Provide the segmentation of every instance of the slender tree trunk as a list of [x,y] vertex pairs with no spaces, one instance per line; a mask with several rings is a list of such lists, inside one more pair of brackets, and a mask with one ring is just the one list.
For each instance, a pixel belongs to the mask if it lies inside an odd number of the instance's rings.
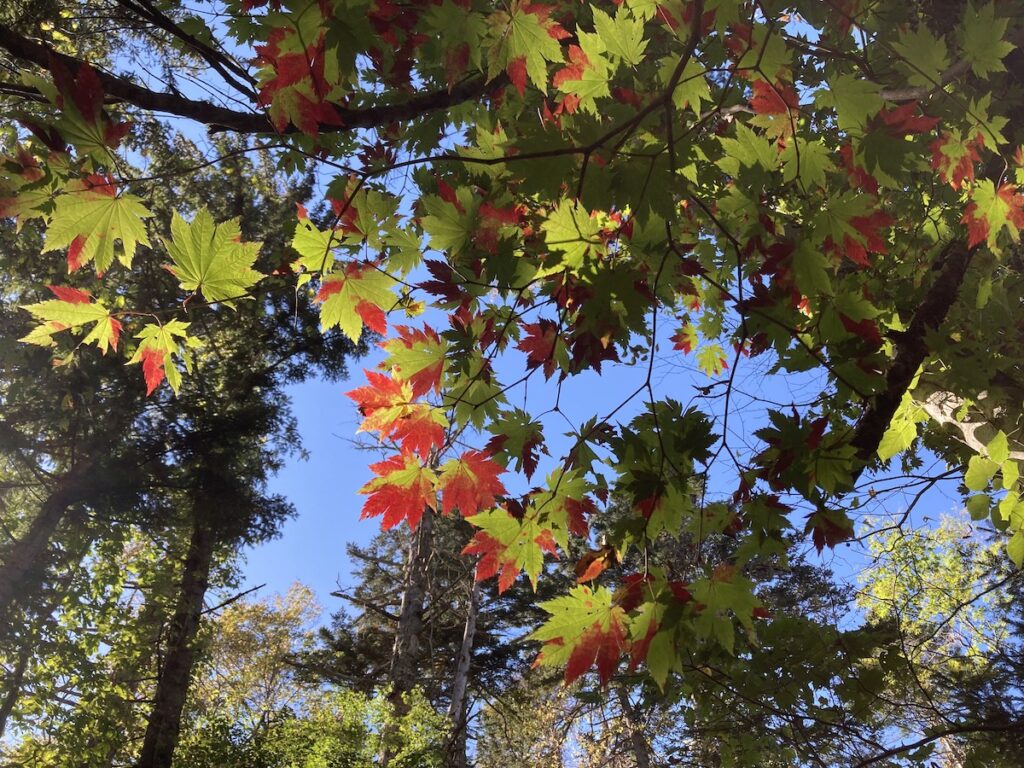
[[91,468],[91,462],[80,462],[58,481],[58,485],[43,503],[38,513],[21,539],[6,549],[0,568],[0,617],[7,616],[12,604],[35,592],[38,585],[44,578],[49,565],[51,542],[67,513],[70,506],[81,498],[85,480]]
[[651,768],[651,761],[649,744],[644,734],[635,709],[624,687],[620,685],[616,687],[616,693],[619,701],[623,716],[626,720],[629,731],[631,745],[634,759],[637,768]]
[[415,686],[420,647],[420,637],[423,627],[423,617],[427,594],[429,575],[429,562],[432,556],[433,512],[427,508],[421,518],[410,552],[392,657],[390,673],[392,688],[392,699],[401,714],[408,710],[402,699]]
[[468,761],[466,750],[468,738],[468,701],[467,692],[474,640],[481,596],[480,582],[474,581],[471,591],[463,637],[455,668],[449,712],[452,722],[452,736],[449,748],[448,763],[451,768],[466,768]]
[[21,693],[25,673],[32,655],[33,645],[30,637],[21,647],[14,670],[5,681],[6,690],[0,705],[0,740],[2,740],[10,716]]
[[[423,619],[429,582],[429,565],[432,554],[433,528],[433,511],[427,508],[424,512],[415,534],[409,553],[404,586],[392,656],[390,671],[391,691],[389,697],[394,717],[403,717],[410,709],[405,697],[416,685]],[[380,759],[381,768],[387,767],[394,755],[394,729],[386,729],[382,737],[383,744]]]
[[214,535],[208,523],[209,516],[216,510],[206,509],[198,503],[193,511],[193,525],[189,548],[184,564],[178,600],[170,627],[167,651],[159,675],[153,703],[137,768],[169,768],[178,741],[182,711],[190,683],[195,654],[194,644],[202,611],[213,559]]

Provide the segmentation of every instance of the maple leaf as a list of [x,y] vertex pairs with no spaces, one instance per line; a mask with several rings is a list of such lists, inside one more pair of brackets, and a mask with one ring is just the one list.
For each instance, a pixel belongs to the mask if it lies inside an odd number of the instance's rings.
[[477,514],[481,511],[494,506],[496,496],[504,495],[507,491],[498,477],[505,470],[488,454],[481,451],[470,450],[463,453],[459,458],[448,461],[440,469],[438,479],[438,487],[441,493],[443,510],[446,515],[457,509],[463,517],[469,517]]
[[999,235],[1005,228],[1013,242],[1018,242],[1020,230],[1024,228],[1024,197],[1014,184],[1006,183],[996,188],[994,182],[988,179],[979,181],[971,192],[970,202],[965,207],[961,222],[968,226],[968,246],[973,247],[986,241],[993,248]]
[[25,342],[41,346],[54,346],[53,334],[65,330],[79,328],[94,322],[92,329],[82,340],[83,344],[95,343],[104,355],[110,348],[117,349],[120,333],[122,329],[121,323],[111,315],[110,311],[101,301],[94,301],[88,292],[65,286],[48,286],[56,298],[22,307],[43,323],[20,340]]
[[[52,84],[40,77],[29,73],[22,73],[23,80],[38,91],[61,111],[60,117],[51,129],[52,135],[46,142],[57,151],[64,151],[64,141],[70,143],[80,152],[93,155],[103,162],[108,162],[110,158],[109,150],[118,146],[131,127],[131,122],[116,122],[103,110],[104,94],[98,75],[88,63],[79,63],[73,75],[63,59],[51,56],[50,69],[53,80]],[[30,125],[31,129],[38,134],[46,134],[45,130],[38,126]],[[59,141],[51,140],[59,137]]]
[[717,376],[729,368],[723,348],[718,344],[708,344],[699,350],[697,356],[698,365],[703,372],[709,376]]
[[364,371],[370,385],[358,388],[346,394],[357,403],[364,420],[357,431],[378,431],[381,440],[392,439],[399,443],[402,452],[414,452],[425,462],[432,451],[443,444],[448,422],[442,410],[425,403],[415,403],[411,386],[400,378],[371,371]]
[[483,581],[497,575],[499,576],[498,585],[499,594],[504,593],[513,584],[521,569],[517,564],[514,557],[507,557],[508,548],[500,541],[486,532],[481,531],[476,533],[471,541],[462,551],[462,555],[480,555],[475,570],[475,581]]
[[105,272],[115,259],[114,242],[118,239],[122,244],[120,259],[126,266],[130,266],[137,244],[150,245],[143,219],[153,216],[137,197],[127,194],[119,194],[112,180],[97,184],[96,176],[85,180],[72,180],[56,199],[54,210],[45,237],[44,252],[74,246],[73,258],[69,256],[69,266],[73,270],[90,261],[94,261],[97,272]]
[[962,189],[967,182],[973,182],[975,177],[974,170],[975,164],[981,161],[980,151],[984,145],[984,137],[979,132],[972,140],[964,141],[957,135],[944,131],[940,137],[932,141],[929,146],[932,152],[931,166],[940,173],[940,178],[954,189]]
[[501,417],[488,426],[488,430],[494,434],[487,444],[486,450],[493,455],[502,455],[515,459],[515,471],[523,470],[529,480],[537,468],[540,453],[548,454],[544,442],[543,425],[534,419],[525,411],[516,409],[501,413]]
[[939,118],[916,114],[919,106],[917,101],[911,101],[891,110],[884,107],[878,112],[878,118],[886,128],[889,134],[901,138],[907,135],[929,132],[939,123]]
[[321,305],[321,326],[323,330],[336,326],[356,344],[360,339],[364,325],[384,327],[384,319],[378,314],[391,309],[396,300],[392,288],[396,283],[394,278],[370,264],[353,263],[347,264],[341,274],[331,273],[324,278],[316,298]]
[[827,546],[833,548],[843,542],[853,538],[854,532],[852,523],[843,511],[839,510],[822,509],[808,516],[805,532],[811,532],[814,546],[819,553]]
[[200,341],[188,335],[187,330],[190,324],[175,320],[171,320],[164,324],[148,324],[134,337],[140,339],[140,343],[129,363],[142,363],[143,374],[147,385],[147,396],[153,393],[165,377],[175,394],[179,391],[181,383],[181,374],[174,362],[174,358],[178,357],[185,364],[187,369],[191,369],[190,349],[200,346]]
[[172,215],[170,239],[163,239],[173,263],[167,269],[179,279],[183,291],[200,292],[207,301],[218,302],[231,306],[233,300],[244,297],[248,290],[263,275],[252,268],[260,248],[260,243],[242,243],[238,218],[217,225],[205,205],[196,214],[191,223],[186,222],[176,211]]
[[400,454],[370,465],[370,470],[378,476],[361,487],[359,492],[368,496],[361,513],[361,519],[378,516],[382,516],[381,530],[389,530],[405,520],[414,531],[427,507],[436,510],[436,494],[434,490],[437,478],[433,470],[422,465],[419,459],[411,454]]
[[491,79],[504,69],[519,93],[524,94],[527,76],[540,91],[547,90],[547,64],[562,62],[562,53],[559,41],[571,35],[550,17],[552,6],[521,0],[515,0],[508,11],[497,11],[487,18],[492,44],[489,48],[488,70]]
[[752,87],[754,94],[750,100],[752,110],[758,114],[785,114],[799,107],[799,100],[792,86],[780,82],[773,84],[763,80],[755,80]]
[[551,531],[541,524],[534,511],[529,512],[520,519],[501,508],[495,508],[467,518],[468,522],[479,530],[464,550],[464,554],[481,554],[476,571],[476,579],[480,581],[498,575],[498,592],[503,592],[511,586],[520,572],[525,572],[536,589],[536,581],[543,567],[544,551],[553,552]]
[[586,552],[577,562],[574,568],[578,583],[593,581],[608,568],[622,561],[618,551],[609,544],[599,549]]
[[341,125],[341,120],[331,100],[337,88],[326,77],[326,67],[329,55],[322,15],[318,20],[316,12],[306,13],[303,23],[316,37],[304,46],[300,30],[280,27],[274,28],[266,44],[255,46],[261,68],[260,105],[267,107],[274,127],[283,133],[290,122],[308,136],[317,137],[321,125]]
[[382,343],[382,347],[388,355],[381,367],[393,368],[398,372],[399,376],[410,384],[414,398],[421,396],[432,390],[440,393],[440,382],[445,369],[447,345],[434,329],[427,325],[420,329],[414,329],[400,324],[393,328],[399,335]]
[[543,602],[539,606],[551,616],[542,626],[530,635],[531,639],[545,642],[534,666],[565,666],[565,681],[568,685],[596,665],[599,679],[602,685],[606,685],[613,675],[628,644],[627,639],[627,616],[622,607],[614,604],[612,592],[603,587],[594,589],[584,586],[575,586],[567,595]]
[[687,355],[698,346],[699,338],[695,327],[689,323],[684,323],[670,339],[673,343],[673,349],[682,351]]
[[531,370],[542,367],[546,379],[550,379],[556,369],[561,368],[564,373],[566,360],[566,349],[555,322],[548,319],[541,319],[536,323],[523,323],[522,327],[527,336],[521,340],[516,347],[527,354],[526,367]]

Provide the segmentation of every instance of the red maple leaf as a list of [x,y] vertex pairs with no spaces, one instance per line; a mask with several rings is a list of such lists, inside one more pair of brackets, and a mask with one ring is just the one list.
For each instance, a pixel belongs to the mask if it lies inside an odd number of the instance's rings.
[[72,304],[90,303],[92,299],[89,293],[81,290],[66,286],[59,286],[51,285],[47,288],[60,300]]
[[527,80],[526,57],[521,56],[512,60],[507,64],[506,71],[509,77],[510,81],[516,89],[520,96],[524,96]]
[[367,328],[381,335],[387,334],[387,325],[386,314],[381,308],[374,304],[365,300],[359,302],[355,310]]
[[363,486],[358,492],[368,496],[361,513],[361,519],[383,515],[381,526],[384,531],[400,524],[404,519],[414,531],[426,508],[436,509],[433,473],[421,466],[420,461],[410,454],[400,454],[370,465],[370,470],[379,476]]
[[627,648],[625,624],[616,614],[611,618],[607,631],[602,628],[600,622],[596,622],[578,639],[568,660],[565,672],[565,683],[570,684],[596,665],[600,682],[603,686],[608,683],[618,666],[622,653]]
[[839,315],[843,326],[847,331],[862,338],[872,349],[877,349],[882,346],[883,340],[877,325],[871,319],[865,318],[859,321],[855,321],[846,315],[841,313]]
[[411,389],[405,381],[373,371],[365,371],[369,385],[352,390],[346,394],[357,403],[360,413],[365,417],[360,431],[377,431],[382,439],[392,439],[400,443],[402,452],[414,452],[425,461],[432,451],[443,444],[445,432],[443,423],[435,418],[435,409],[427,403],[413,403]]
[[780,82],[773,84],[763,80],[758,80],[753,83],[754,94],[750,101],[751,107],[756,114],[784,114],[799,106],[799,100],[792,86]]
[[961,222],[967,225],[968,231],[968,246],[972,248],[977,245],[986,241],[989,234],[989,225],[987,219],[983,216],[979,217],[975,217],[978,207],[975,202],[969,202],[964,210]]
[[884,106],[878,113],[878,117],[887,128],[890,134],[897,137],[901,137],[911,134],[925,133],[935,128],[940,118],[916,114],[918,107],[918,101],[912,101],[890,110]]
[[566,82],[574,81],[582,79],[584,70],[591,67],[591,62],[583,50],[578,45],[570,45],[568,49],[569,64],[555,73],[552,79],[552,86],[558,88]]
[[673,343],[673,349],[681,351],[688,355],[692,351],[697,342],[697,336],[695,331],[691,325],[687,324],[679,328],[676,332],[670,339]]
[[843,166],[852,185],[872,194],[878,194],[878,181],[863,167],[856,165],[853,155],[853,146],[848,142],[840,147],[839,153],[842,160]]
[[1018,187],[1011,183],[1004,183],[997,191],[997,196],[1003,200],[1009,208],[1007,217],[1009,222],[1018,229],[1024,229],[1024,195],[1020,194]]
[[578,500],[566,497],[564,504],[569,532],[577,536],[584,537],[589,536],[589,528],[587,522],[587,518],[596,513],[597,509],[592,499],[588,495]]
[[820,512],[810,514],[804,532],[811,531],[814,546],[819,553],[827,546],[832,549],[838,544],[853,538],[854,533],[852,525],[848,520],[834,520],[833,515]]
[[471,450],[463,453],[458,459],[445,463],[440,472],[438,485],[442,495],[442,509],[445,514],[449,514],[457,508],[463,517],[474,515],[495,505],[495,497],[508,493],[497,475],[506,471],[485,452]]
[[141,359],[144,378],[147,385],[147,397],[160,385],[165,376],[164,363],[165,365],[165,353],[161,350],[151,347],[144,347],[141,351]]
[[[961,189],[966,181],[974,182],[974,165],[981,160],[980,151],[984,144],[984,139],[980,133],[976,135],[974,139],[966,142],[954,142],[952,136],[949,132],[944,131],[940,137],[932,141],[929,146],[932,151],[931,167],[939,172],[941,179],[955,189]],[[942,151],[946,147],[950,147],[949,151]]]
[[554,321],[547,319],[541,319],[536,323],[525,323],[521,326],[527,335],[516,347],[527,354],[527,368],[532,370],[542,366],[544,371],[545,379],[549,379],[556,369],[557,365],[554,352],[559,339],[558,328]]

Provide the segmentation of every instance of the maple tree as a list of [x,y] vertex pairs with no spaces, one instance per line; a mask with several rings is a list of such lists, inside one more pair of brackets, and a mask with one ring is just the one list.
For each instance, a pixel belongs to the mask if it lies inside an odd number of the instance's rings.
[[[0,216],[44,231],[41,254],[60,253],[68,272],[47,298],[24,305],[22,342],[52,349],[59,363],[97,354],[140,366],[139,386],[160,399],[185,388],[209,329],[271,294],[319,311],[320,326],[358,345],[368,331],[381,339],[383,362],[349,395],[386,455],[370,465],[362,515],[428,540],[435,515],[459,515],[475,531],[460,552],[506,591],[522,576],[535,588],[562,559],[575,560],[581,583],[539,605],[550,617],[534,630],[539,665],[563,666],[569,682],[594,670],[600,684],[639,670],[659,689],[710,697],[705,671],[717,665],[769,670],[787,651],[762,595],[772,584],[757,566],[803,547],[821,552],[880,533],[860,511],[880,501],[872,482],[918,469],[932,456],[947,466],[923,482],[952,481],[969,511],[1018,568],[1024,561],[1021,416],[1024,334],[1019,317],[1024,188],[1024,25],[1008,3],[692,0],[494,4],[478,0],[225,0],[223,17],[154,0],[115,3],[232,97],[205,96],[130,77],[128,61],[94,62],[62,38],[0,23],[12,80],[0,86],[18,121],[6,134],[0,177]],[[198,207],[157,222],[144,193],[160,177],[132,171],[126,160],[145,138],[133,133],[132,115],[165,113],[210,131],[251,137],[240,152],[265,151],[284,170],[314,174],[323,190],[319,205],[295,211],[287,263],[258,265],[259,244],[242,239],[238,223]],[[886,746],[866,738],[850,746],[851,765],[917,759],[936,739],[998,726],[966,716]],[[178,295],[159,306],[133,306],[115,286],[150,270],[159,243]],[[735,538],[729,555],[705,562],[697,545],[686,568],[656,556],[660,535]],[[877,647],[867,643],[829,661],[850,680],[868,674]],[[591,524],[615,493],[632,513],[597,539]],[[663,364],[688,367],[694,400],[661,385],[657,372]],[[783,383],[780,395],[743,396],[737,384],[752,376]],[[858,703],[847,690],[814,716],[830,721]],[[635,374],[626,389],[600,385],[620,369]],[[403,617],[421,625],[422,598],[403,604]],[[812,686],[821,660],[794,660]],[[730,752],[751,763],[765,744]],[[194,170],[226,163],[229,151]]]

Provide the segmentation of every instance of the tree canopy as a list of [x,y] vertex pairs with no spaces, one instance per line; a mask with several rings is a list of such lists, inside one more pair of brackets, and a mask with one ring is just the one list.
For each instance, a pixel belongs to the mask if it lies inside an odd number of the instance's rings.
[[[215,0],[49,0],[0,9],[1,215],[25,242],[3,252],[4,403],[5,494],[44,476],[46,501],[20,506],[0,572],[0,610],[20,602],[28,638],[45,623],[55,582],[110,534],[97,510],[117,507],[106,519],[153,531],[149,499],[164,499],[182,526],[177,600],[165,602],[170,641],[138,766],[170,765],[193,666],[193,644],[216,548],[272,535],[289,508],[262,488],[291,433],[279,386],[315,373],[341,374],[345,357],[377,341],[381,359],[347,394],[381,457],[368,463],[360,514],[400,533],[407,558],[396,598],[365,590],[391,620],[391,713],[367,759],[398,763],[397,733],[434,690],[463,735],[474,709],[465,699],[474,643],[485,637],[489,655],[521,627],[538,650],[534,663],[603,690],[630,734],[640,733],[635,700],[689,729],[668,752],[699,765],[905,765],[942,757],[959,765],[1010,765],[1024,733],[1018,605],[1024,536],[1022,403],[1024,396],[1024,13],[1011,0],[611,0]],[[428,626],[442,626],[443,604],[459,619],[443,625],[451,680],[414,691]],[[915,507],[933,488],[945,488],[973,522],[930,524]],[[30,384],[32,367],[53,364],[43,380],[80,375],[89,386],[58,407]],[[865,594],[842,604],[821,564],[860,580]],[[88,542],[70,541],[67,509],[89,511]],[[340,635],[335,644],[380,661],[389,650]],[[500,596],[511,588],[525,607],[510,614]],[[323,703],[317,718],[364,704]],[[496,681],[513,660],[487,658]],[[637,766],[652,755],[630,740]]]

